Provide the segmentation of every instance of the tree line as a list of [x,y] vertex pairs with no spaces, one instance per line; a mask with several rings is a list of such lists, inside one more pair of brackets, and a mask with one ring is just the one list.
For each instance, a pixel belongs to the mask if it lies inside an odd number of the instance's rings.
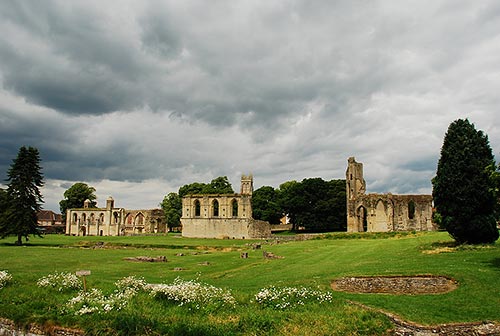
[[[460,244],[492,243],[499,238],[498,223],[500,219],[500,166],[496,165],[487,135],[482,131],[478,131],[468,119],[458,119],[450,124],[445,136],[437,169],[436,175],[432,180],[432,192],[435,206],[434,221],[445,230]],[[320,178],[307,178],[301,181],[289,181],[282,184],[276,189],[270,186],[264,186],[254,191],[252,199],[253,215],[255,219],[265,220],[276,225],[283,216],[287,215],[295,230],[302,228],[312,232],[341,231],[346,229],[346,199],[345,180],[337,180],[325,181]],[[44,185],[40,154],[37,148],[22,146],[7,173],[7,190],[0,189],[0,237],[17,236],[16,245],[22,245],[22,238],[28,239],[29,234],[39,235],[40,231],[37,225],[37,212],[42,209],[43,197],[39,189]],[[165,219],[170,227],[179,226],[182,209],[182,197],[189,194],[230,194],[234,192],[226,176],[221,176],[207,184],[196,182],[180,187],[178,193],[168,193],[160,204],[165,214]],[[79,181],[65,191],[64,198],[60,203],[60,210],[64,217],[68,208],[81,208],[86,199],[91,200],[91,207],[96,205],[95,188]]]
[[[270,222],[277,225],[284,216],[288,217],[293,226],[293,230],[300,228],[314,232],[337,231],[346,230],[346,203],[345,180],[339,180],[325,181],[320,178],[308,178],[300,182],[290,181],[283,183],[277,190],[270,186],[263,186],[253,192],[252,199],[253,218]],[[179,187],[179,193],[169,193],[162,202],[161,206],[165,213],[165,217],[169,226],[173,227],[180,226],[180,219],[182,212],[182,197],[191,194],[230,194],[234,192],[226,176],[213,179],[209,184],[196,182]]]

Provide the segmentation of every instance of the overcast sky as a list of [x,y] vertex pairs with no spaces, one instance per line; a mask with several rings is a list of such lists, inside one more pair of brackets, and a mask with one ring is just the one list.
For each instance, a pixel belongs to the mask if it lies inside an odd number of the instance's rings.
[[436,1],[342,1],[100,1],[36,1],[4,0],[0,2],[0,175],[2,182],[20,146],[35,146],[40,150],[46,185],[43,189],[45,208],[57,211],[65,190],[78,181],[96,187],[99,205],[111,194],[117,206],[133,209],[157,207],[164,195],[194,181],[205,182],[226,174],[238,193],[240,174],[253,173],[255,189],[266,184],[276,187],[286,181],[318,176],[326,180],[344,178],[348,157],[353,156],[364,165],[368,192],[429,193],[445,132],[452,121],[466,117],[489,136],[494,155],[500,156],[500,1]]

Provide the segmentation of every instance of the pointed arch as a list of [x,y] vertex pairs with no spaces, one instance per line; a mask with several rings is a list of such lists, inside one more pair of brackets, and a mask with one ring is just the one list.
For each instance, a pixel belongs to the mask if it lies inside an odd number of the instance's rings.
[[199,200],[197,198],[194,202],[195,213],[195,217],[200,217],[201,215],[201,205]]
[[144,218],[145,218],[143,214],[140,212],[135,216],[134,223],[136,225],[142,226],[144,223]]
[[388,231],[388,218],[386,205],[382,199],[379,199],[376,206],[375,211],[376,216],[375,220],[375,224],[373,230],[375,232],[383,232]]
[[238,201],[237,199],[233,199],[231,202],[231,206],[232,214],[231,212],[232,217],[238,217]]
[[128,213],[125,218],[125,221],[126,225],[131,226],[132,226],[133,222],[133,216],[129,213]]
[[415,217],[415,202],[412,200],[411,199],[408,203],[408,219],[414,219]]
[[356,212],[358,224],[358,230],[362,230],[363,232],[367,232],[368,230],[367,211],[367,209],[362,205],[360,206],[359,206]]
[[213,217],[218,217],[219,215],[219,203],[217,199],[214,199],[212,202],[212,213]]

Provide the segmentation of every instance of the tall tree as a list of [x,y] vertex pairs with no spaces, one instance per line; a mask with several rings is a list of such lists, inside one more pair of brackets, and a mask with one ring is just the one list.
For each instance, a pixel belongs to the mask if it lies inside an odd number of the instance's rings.
[[178,194],[181,198],[187,195],[199,194],[203,194],[203,190],[206,185],[205,183],[193,182],[195,183],[187,184],[179,188],[179,190]]
[[280,187],[279,196],[281,207],[284,213],[288,214],[294,230],[303,227],[307,230],[316,232],[335,231],[345,230],[346,226],[346,203],[345,180],[339,180],[325,181],[320,178],[308,178],[301,182],[293,181],[285,182]]
[[279,204],[278,196],[278,192],[274,188],[270,186],[263,186],[253,192],[252,197],[252,205],[253,217],[254,219],[267,221],[272,224],[279,224],[282,217],[283,213]]
[[234,192],[230,182],[229,181],[227,177],[228,176],[221,176],[214,179],[210,182],[210,184],[205,185],[202,191],[203,194],[233,194]]
[[436,175],[432,181],[434,203],[440,226],[447,230],[457,243],[491,243],[498,239],[499,235],[494,214],[497,200],[494,193],[492,176],[490,167],[495,165],[487,135],[481,131],[477,131],[474,126],[466,119],[458,119],[450,124],[444,139]]
[[0,221],[7,208],[8,208],[9,200],[8,194],[7,191],[1,188],[0,189]]
[[302,184],[294,180],[290,180],[281,184],[278,191],[279,195],[279,201],[280,207],[287,216],[292,224],[292,230],[297,230],[299,226],[303,224],[299,215],[304,209],[307,202],[303,194],[302,188]]
[[171,192],[166,196],[164,198],[160,205],[164,212],[164,216],[167,224],[169,228],[178,227],[180,226],[180,219],[182,215],[182,200],[180,196],[175,192]]
[[0,223],[0,234],[2,238],[12,234],[17,236],[17,245],[22,245],[22,237],[28,238],[30,234],[39,234],[37,226],[37,212],[41,210],[41,205],[43,202],[43,198],[39,189],[43,186],[43,177],[40,164],[41,161],[39,151],[35,147],[21,147],[8,172],[8,184],[7,193],[8,203],[2,219]]
[[194,194],[230,194],[234,193],[233,189],[226,175],[213,179],[209,184],[197,182],[187,184],[179,188],[178,194],[181,198],[187,195]]
[[65,220],[66,214],[67,209],[78,208],[83,208],[85,200],[91,200],[91,206],[94,207],[96,206],[96,194],[95,196],[96,189],[93,187],[81,182],[78,182],[74,184],[64,192],[64,199],[59,202],[60,210],[64,220]]

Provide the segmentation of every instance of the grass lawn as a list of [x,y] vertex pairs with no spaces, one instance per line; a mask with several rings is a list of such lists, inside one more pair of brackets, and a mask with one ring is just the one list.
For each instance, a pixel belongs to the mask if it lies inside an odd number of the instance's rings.
[[[367,335],[382,334],[392,327],[389,320],[382,314],[364,310],[348,302],[354,301],[395,313],[407,320],[427,324],[492,320],[500,322],[500,244],[451,248],[451,241],[447,234],[434,232],[396,235],[356,234],[330,234],[323,238],[304,241],[286,241],[284,236],[278,244],[274,240],[264,241],[196,239],[183,238],[178,235],[122,237],[76,237],[48,235],[43,238],[30,238],[28,246],[18,247],[12,245],[14,238],[0,240],[0,270],[7,270],[14,279],[0,291],[0,317],[10,318],[21,324],[35,321],[44,325],[61,325],[81,328],[90,334],[248,335],[347,335]],[[196,310],[155,299],[146,293],[139,293],[123,310],[106,313],[77,316],[62,312],[61,308],[76,292],[60,292],[35,286],[38,278],[56,272],[73,272],[78,270],[91,270],[92,274],[86,278],[89,288],[98,288],[109,294],[113,291],[115,281],[130,275],[141,276],[149,283],[171,283],[178,277],[187,280],[197,279],[203,283],[231,290],[237,302],[236,306]],[[355,294],[330,291],[331,279],[348,276],[393,275],[418,275],[422,274],[443,275],[458,280],[459,288],[446,294],[420,295]],[[285,310],[263,307],[255,302],[255,294],[271,285],[313,288],[332,293],[334,299],[328,303],[311,303]],[[124,257],[153,256],[167,256],[167,263],[145,263],[125,261]],[[283,258],[279,259],[263,259],[263,249]],[[250,245],[255,242],[261,243],[262,250],[255,250]],[[240,258],[240,252],[248,252],[248,259]],[[99,242],[106,242],[104,249]]]

